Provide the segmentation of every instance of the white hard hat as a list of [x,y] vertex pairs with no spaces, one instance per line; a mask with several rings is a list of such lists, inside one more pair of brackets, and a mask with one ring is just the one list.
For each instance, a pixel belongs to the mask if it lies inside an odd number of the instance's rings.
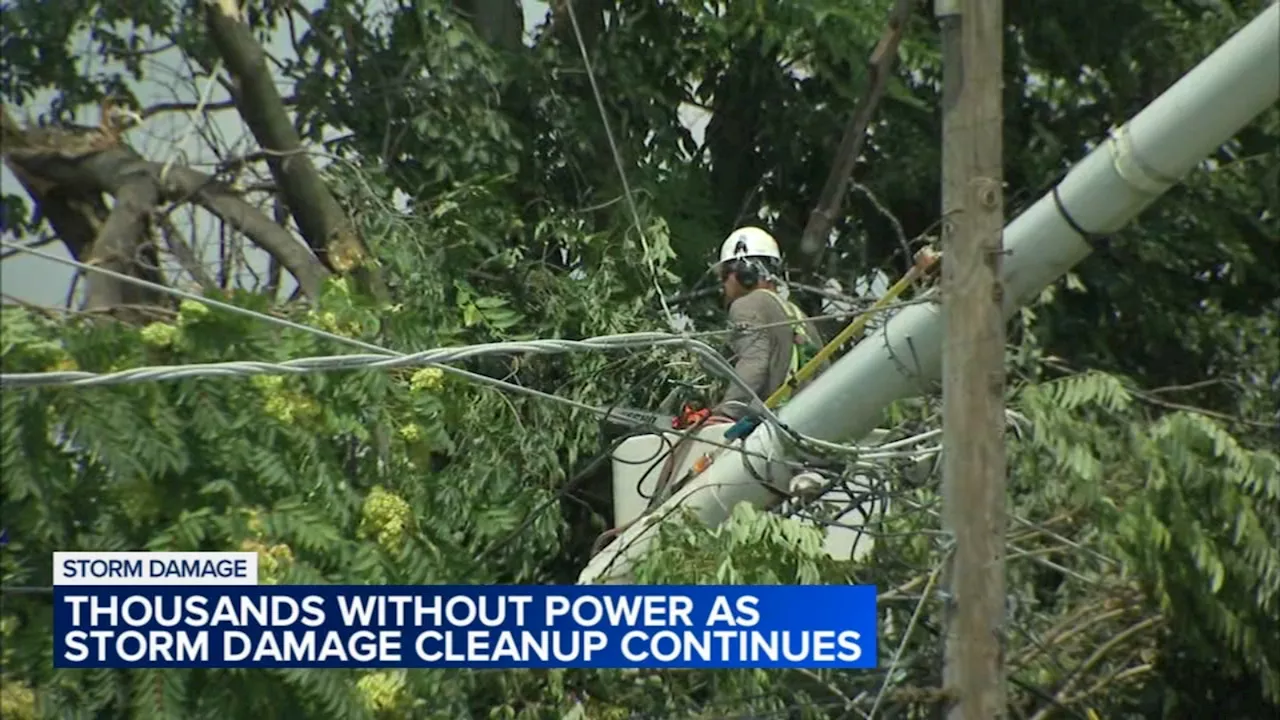
[[764,230],[757,227],[748,226],[735,229],[722,244],[716,268],[728,261],[740,258],[767,258],[781,262],[781,256],[778,244],[774,237]]

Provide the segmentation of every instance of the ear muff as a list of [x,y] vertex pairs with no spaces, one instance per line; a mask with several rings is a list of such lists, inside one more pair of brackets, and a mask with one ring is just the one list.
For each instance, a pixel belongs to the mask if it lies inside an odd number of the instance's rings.
[[749,260],[739,260],[734,262],[733,270],[739,282],[744,288],[751,289],[757,285],[760,279],[760,274],[759,269],[756,263]]

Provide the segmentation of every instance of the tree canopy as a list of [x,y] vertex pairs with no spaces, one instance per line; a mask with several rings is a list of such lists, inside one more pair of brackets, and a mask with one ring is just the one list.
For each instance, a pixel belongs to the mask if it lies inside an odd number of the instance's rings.
[[[837,280],[847,289],[873,269],[899,276],[934,233],[939,214],[940,56],[931,6],[915,2],[826,248],[805,248],[800,238],[838,161],[835,151],[873,80],[866,61],[882,34],[893,2],[553,0],[536,28],[513,0],[132,2],[4,0],[0,86],[4,165],[20,185],[3,189],[6,240],[60,243],[72,258],[118,274],[85,273],[83,306],[64,310],[5,300],[1,362],[5,373],[287,359],[345,352],[344,337],[400,352],[499,340],[579,338],[662,327],[665,297],[704,283],[713,247],[738,223],[766,224],[783,243],[797,287]],[[940,698],[937,478],[887,463],[896,509],[876,524],[876,557],[860,566],[827,557],[811,524],[743,507],[721,528],[674,522],[637,572],[643,582],[873,583],[881,588],[883,669],[873,672],[54,671],[48,583],[53,550],[258,550],[267,580],[280,583],[572,583],[607,521],[593,495],[602,443],[594,406],[655,406],[673,384],[699,378],[678,354],[656,351],[475,358],[448,367],[3,390],[0,412],[4,524],[1,713],[5,718],[532,718],[929,716]],[[1034,718],[1273,717],[1280,706],[1280,150],[1280,110],[1272,109],[1219,149],[1207,163],[1017,317],[1009,345],[1011,512],[1009,547],[1011,716]],[[1006,203],[1012,213],[1038,197],[1110,127],[1126,121],[1268,4],[1260,0],[1026,1],[1008,4],[1005,81]],[[936,397],[894,405],[882,425],[904,435],[937,425]],[[332,334],[327,337],[171,296],[163,288],[195,293]],[[681,306],[701,330],[721,323],[712,300]],[[171,149],[195,137],[213,160],[202,166]],[[801,305],[817,315],[822,298],[800,294]],[[171,117],[172,138],[147,135]]]

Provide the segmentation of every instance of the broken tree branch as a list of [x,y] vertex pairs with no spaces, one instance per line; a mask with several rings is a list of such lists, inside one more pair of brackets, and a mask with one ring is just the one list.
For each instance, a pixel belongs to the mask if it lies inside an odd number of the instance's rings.
[[41,183],[38,178],[34,178],[6,156],[5,163],[35,203],[38,216],[49,222],[57,236],[64,244],[74,259],[81,260],[85,258],[100,227],[107,217],[108,210],[101,197],[69,195],[46,183]]
[[[143,220],[148,220],[160,200],[190,199],[242,233],[278,261],[297,279],[302,294],[316,298],[329,272],[310,251],[283,227],[243,200],[236,192],[202,173],[183,166],[172,166],[165,173],[162,164],[145,160],[123,143],[107,144],[66,131],[41,129],[26,132],[11,122],[4,123],[5,161],[33,192],[65,198],[98,198],[105,192],[117,197],[117,208],[111,214],[101,213],[101,221],[89,225],[90,218],[84,218],[84,226],[54,223],[55,230],[81,233],[93,229],[90,241],[76,238],[87,249],[106,239],[107,243],[98,262],[118,263],[130,256],[114,233],[136,231]],[[135,267],[129,272],[136,275],[142,268]]]
[[[243,234],[268,253],[296,278],[304,295],[314,298],[320,294],[324,280],[331,274],[304,245],[300,243],[283,227],[277,224],[224,185],[210,180],[208,176],[188,168],[175,167],[170,169],[165,190],[175,196],[189,196],[198,204]],[[159,165],[151,162],[152,171],[158,173]]]
[[[148,234],[149,220],[160,198],[159,188],[153,180],[136,170],[119,178],[114,194],[116,202],[94,240],[87,263],[121,274],[136,274],[139,264],[139,253]],[[97,276],[90,276],[83,309],[93,311],[129,304],[153,304],[159,299],[155,292],[119,282],[99,282]]]
[[895,0],[886,28],[868,61],[869,81],[865,96],[847,125],[833,165],[825,183],[818,202],[812,212],[801,237],[801,250],[812,266],[816,267],[826,248],[831,229],[841,211],[842,203],[866,137],[866,131],[887,88],[900,43],[913,6],[912,0]]
[[[27,131],[9,115],[7,107],[0,107],[0,146],[3,150],[4,162],[31,197],[40,216],[47,220],[74,258],[82,262],[109,265],[115,270],[154,282],[162,281],[154,248],[144,243],[146,224],[139,225],[133,220],[138,203],[147,203],[147,195],[137,195],[134,188],[125,193],[114,210],[108,210],[100,189],[69,187],[32,169],[21,160],[25,157],[45,153],[66,160],[93,153],[119,143],[118,129],[108,124],[108,105],[104,104],[102,125],[95,128],[43,128]],[[102,275],[87,279],[86,302],[96,309],[126,304],[154,303],[159,299],[152,292],[138,289]],[[68,303],[77,285],[73,281]]]
[[304,239],[329,268],[340,273],[356,273],[377,294],[381,287],[367,262],[368,254],[356,229],[303,149],[301,139],[291,120],[267,66],[265,53],[242,18],[235,0],[205,0],[205,19],[211,38],[232,78],[235,91],[231,93],[242,117],[262,148],[271,153],[267,160],[271,172]]
[[[174,112],[193,112],[204,113],[229,109],[236,109],[235,100],[216,101],[202,104],[195,102],[163,102],[148,106],[139,112],[140,117],[144,120],[159,114]],[[298,101],[295,95],[281,100],[286,107],[296,105]]]

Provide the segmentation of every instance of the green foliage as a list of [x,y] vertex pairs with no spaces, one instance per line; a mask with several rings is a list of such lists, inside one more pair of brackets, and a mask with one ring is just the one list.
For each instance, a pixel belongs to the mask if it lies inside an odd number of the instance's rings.
[[[13,542],[3,555],[5,585],[47,585],[50,553],[59,548],[188,550],[253,549],[261,553],[265,582],[393,584],[543,582],[553,575],[566,527],[558,512],[542,513],[520,534],[519,550],[471,561],[507,536],[560,487],[567,468],[599,447],[591,417],[545,401],[512,395],[431,368],[243,378],[205,378],[103,387],[5,391],[0,427],[5,487],[3,514]],[[401,283],[394,307],[380,307],[350,292],[344,279],[333,280],[315,307],[292,311],[295,319],[342,336],[378,340],[406,349],[530,336],[590,335],[638,329],[642,304],[604,309],[587,298],[608,290],[614,266],[607,261],[584,283],[555,268],[531,268],[523,287],[447,270],[473,264],[471,253],[454,266],[447,253],[423,253],[415,238],[458,232],[454,217],[441,214],[377,227],[380,258],[392,282]],[[47,608],[36,598],[6,602],[6,611],[23,617],[12,662],[43,689],[44,712],[130,710],[151,717],[240,715],[361,717],[395,708],[388,679],[340,683],[341,674],[192,672],[111,675],[90,682],[83,674],[51,671]],[[152,365],[251,359],[273,361],[350,351],[339,343],[187,301],[171,320],[136,328],[90,319],[56,322],[10,307],[3,311],[4,372],[76,368],[97,371]],[[562,357],[477,361],[471,369],[598,406],[611,401],[642,365],[621,366],[607,357]],[[413,673],[396,690],[423,717],[459,717],[475,687],[508,680],[478,675],[461,685],[447,673]],[[256,298],[235,295],[221,299],[247,306],[263,306]]]
[[[1191,410],[1151,413],[1149,395],[1110,375],[1087,373],[1023,389],[1018,402],[1035,426],[1027,441],[1031,450],[1014,468],[1019,487],[1047,512],[1087,513],[1092,527],[1081,540],[1097,538],[1103,548],[1121,558],[1169,624],[1167,631],[1177,644],[1215,650],[1215,660],[1229,676],[1247,676],[1271,703],[1280,702],[1280,625],[1276,609],[1280,581],[1280,459],[1273,450],[1246,448],[1216,420]],[[1043,479],[1056,477],[1062,480],[1048,485]]]
[[692,519],[663,526],[659,535],[657,550],[646,555],[636,568],[637,581],[647,584],[826,584],[851,581],[849,566],[832,560],[823,550],[824,535],[820,528],[807,523],[756,510],[744,503],[736,507],[728,520],[717,528],[707,529]]

